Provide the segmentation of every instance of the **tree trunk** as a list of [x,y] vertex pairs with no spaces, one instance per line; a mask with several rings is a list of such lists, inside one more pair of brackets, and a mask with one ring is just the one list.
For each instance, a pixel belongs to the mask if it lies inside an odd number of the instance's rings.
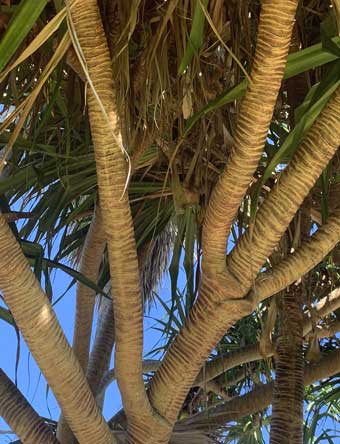
[[142,372],[143,332],[143,311],[140,286],[140,279],[133,225],[127,190],[128,179],[127,170],[127,163],[124,157],[118,112],[116,107],[110,55],[97,1],[87,0],[81,2],[73,1],[69,10],[70,29],[74,46],[86,69],[87,78],[89,82],[88,95],[88,110],[95,155],[100,205],[102,210],[103,227],[107,244],[111,275],[116,346],[115,351],[115,361],[117,380],[128,419],[128,439],[132,442],[143,442],[144,436],[156,437],[160,429],[166,429],[166,434],[170,433],[169,424],[152,408],[145,390]]
[[302,290],[301,285],[297,287],[293,286],[290,290],[285,292],[282,296],[280,318],[280,327],[279,336],[276,343],[276,353],[275,357],[276,369],[276,376],[274,384],[270,440],[270,444],[302,444],[303,440],[303,410],[304,388],[303,326],[302,297]]

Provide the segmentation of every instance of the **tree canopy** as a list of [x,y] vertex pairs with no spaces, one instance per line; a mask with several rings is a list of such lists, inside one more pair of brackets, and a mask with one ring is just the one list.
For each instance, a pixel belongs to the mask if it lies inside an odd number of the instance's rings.
[[[22,335],[62,410],[61,418],[43,419],[4,371],[0,370],[0,413],[23,444],[194,443],[265,443],[269,432],[270,444],[337,443],[340,431],[335,425],[320,432],[320,420],[339,421],[340,329],[340,4],[338,0],[125,0],[1,0],[0,13],[0,253],[1,328],[14,328]],[[57,268],[71,276],[77,292],[73,344],[68,343],[52,307],[57,303],[50,273]],[[143,356],[143,319],[152,304],[160,306],[167,315],[157,323],[163,340],[152,358]],[[101,413],[107,386],[116,379],[124,408],[106,421]],[[171,285],[170,302],[160,291],[163,280],[169,277]],[[94,342],[90,348],[95,309],[99,312]],[[114,349],[114,369],[108,367]]]

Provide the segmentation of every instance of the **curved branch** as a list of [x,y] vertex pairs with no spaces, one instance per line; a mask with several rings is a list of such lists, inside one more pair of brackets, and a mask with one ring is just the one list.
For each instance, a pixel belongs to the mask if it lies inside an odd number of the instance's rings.
[[284,171],[258,211],[253,227],[246,232],[241,238],[234,249],[230,254],[228,260],[228,266],[231,272],[237,279],[247,282],[250,286],[258,271],[279,241],[296,212],[326,166],[339,147],[340,141],[340,122],[338,117],[340,113],[340,86],[329,101],[327,105],[310,129],[300,145],[288,166]]
[[312,337],[313,337],[315,333],[318,339],[322,339],[327,338],[334,336],[339,332],[340,332],[340,321],[335,321],[331,323],[323,326],[320,326],[316,328],[316,332],[311,331],[307,334],[305,338],[307,340]]
[[[207,433],[196,430],[192,431],[188,430],[182,430],[184,431],[174,432],[171,435],[171,444],[186,444],[190,443],[199,444],[214,444],[214,440],[210,438]],[[127,431],[123,430],[113,430],[112,433],[115,438],[119,444],[129,444]]]
[[102,379],[108,369],[114,343],[114,323],[112,299],[102,298],[100,303],[97,326],[95,338],[89,361],[86,375],[93,394],[96,396],[97,404],[102,407],[103,403],[103,396],[101,396],[99,386]]
[[319,263],[335,246],[340,240],[340,211],[337,211],[333,216],[329,217],[328,221],[318,229],[318,231],[310,238],[302,243],[301,247],[297,249],[294,253],[287,256],[277,265],[270,271],[262,274],[255,282],[254,287],[251,292],[258,301],[262,301],[284,289],[289,285],[296,281]]
[[214,273],[224,272],[225,268],[225,259],[228,234],[241,201],[252,179],[255,170],[262,154],[278,93],[282,80],[288,54],[298,0],[267,0],[261,2],[261,13],[257,39],[256,52],[251,73],[251,82],[242,102],[233,147],[225,169],[214,189],[210,199],[203,227],[203,248],[204,252],[203,271],[208,269]]
[[274,352],[274,346],[272,350],[272,353],[265,356],[261,355],[260,343],[255,344],[246,346],[234,351],[229,352],[224,356],[208,361],[204,367],[200,372],[193,385],[200,385],[204,383],[204,381],[209,381],[226,372],[231,369],[240,365],[272,356]]
[[110,431],[96,404],[83,372],[65,337],[47,298],[43,292],[4,217],[0,213],[0,248],[1,252],[0,281],[0,287],[3,292],[5,301],[9,308],[20,330],[38,365],[45,376],[58,401],[66,420],[75,434],[80,444],[93,443],[107,444],[112,442]]
[[[73,350],[84,372],[85,372],[88,364],[90,342],[92,329],[96,292],[92,289],[78,281],[77,287],[76,300],[76,310],[73,340]],[[96,206],[90,226],[81,252],[80,273],[92,281],[96,283],[105,245],[105,241],[99,205]],[[57,434],[58,438],[62,444],[70,444],[74,442],[73,435],[62,415],[58,421]]]
[[[319,319],[323,319],[331,313],[340,308],[340,288],[337,288],[328,295],[319,301],[316,306],[316,314]],[[308,335],[308,333],[312,331],[313,327],[313,323],[311,318],[310,318],[304,322],[303,333],[304,336]]]
[[3,417],[6,422],[20,439],[23,444],[58,444],[58,441],[49,426],[44,422],[11,380],[7,376],[1,368],[0,371],[0,416]]
[[[90,342],[92,329],[94,307],[95,303],[96,292],[92,289],[78,281],[76,299],[76,317],[74,329],[73,349],[83,370],[85,373],[88,363]],[[102,221],[99,207],[96,206],[92,221],[84,243],[81,255],[80,272],[82,274],[95,283],[98,278],[98,274],[105,246],[105,240],[104,233],[102,229]]]
[[[264,355],[261,349],[259,342],[258,344],[249,345],[207,362],[196,379],[194,385],[200,385],[205,381],[209,381],[237,366],[273,356],[275,348],[275,344],[273,343],[271,348],[268,349]],[[321,320],[340,307],[340,288],[339,288],[332,291],[330,294],[319,301],[315,308],[315,316]],[[311,319],[307,315],[303,323],[303,335],[306,340],[311,333],[313,326]],[[335,332],[340,330],[338,321],[330,325],[328,329],[320,331],[320,336],[325,333],[326,337],[330,336]]]
[[118,384],[122,395],[123,404],[128,418],[129,432],[134,437],[140,434],[139,429],[148,429],[148,435],[157,434],[157,427],[169,427],[152,409],[145,391],[142,373],[143,329],[143,314],[136,246],[134,235],[134,231],[126,186],[128,180],[127,169],[115,101],[110,55],[97,1],[87,0],[82,2],[73,2],[68,16],[73,44],[79,57],[86,68],[86,76],[89,83],[88,94],[88,109],[95,154],[100,204],[102,210],[103,226],[108,245],[116,335],[115,361]]
[[[229,422],[234,421],[268,407],[272,403],[273,386],[272,382],[257,387],[249,393],[232,399],[232,400],[212,408],[207,411],[197,414],[187,419],[179,421],[175,426],[174,431],[179,431],[189,427],[192,430],[218,428]],[[305,387],[320,380],[330,377],[336,374],[340,371],[340,349],[327,354],[317,364],[309,365],[305,368],[304,379]]]
[[[112,368],[105,373],[102,379],[98,388],[98,392],[97,395],[98,397],[102,395],[103,393],[112,382],[116,380],[116,375],[115,368]],[[144,360],[142,365],[143,369],[143,373],[145,373],[154,372],[158,370],[161,364],[161,361],[157,360]]]

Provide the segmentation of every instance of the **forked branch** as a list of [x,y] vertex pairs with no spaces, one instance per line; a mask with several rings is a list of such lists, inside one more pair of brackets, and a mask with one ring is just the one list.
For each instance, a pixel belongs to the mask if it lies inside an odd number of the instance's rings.
[[[261,155],[284,70],[298,1],[276,0],[265,0],[262,5],[257,43],[256,57],[251,76],[252,82],[242,105],[234,148],[228,162],[226,169],[211,198],[205,221],[203,237],[203,273],[198,301],[191,311],[184,327],[180,332],[151,383],[150,392],[150,400],[155,409],[172,424],[176,420],[179,410],[202,365],[222,335],[236,320],[252,311],[253,303],[240,300],[229,301],[227,291],[232,291],[233,283],[231,278],[221,290],[216,277],[225,271],[225,260],[227,235],[241,200],[251,180]],[[264,89],[269,93],[263,94]]]
[[313,125],[300,145],[288,166],[284,171],[258,211],[253,227],[243,235],[230,255],[228,261],[228,266],[235,277],[251,284],[258,271],[279,241],[296,212],[338,148],[340,143],[340,123],[339,119],[340,109],[340,88],[338,88],[318,118]]

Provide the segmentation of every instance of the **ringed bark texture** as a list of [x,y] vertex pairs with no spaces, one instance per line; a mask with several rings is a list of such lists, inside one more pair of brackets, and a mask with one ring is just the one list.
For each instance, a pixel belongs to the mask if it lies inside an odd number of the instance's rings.
[[122,395],[123,403],[128,419],[128,433],[138,443],[139,427],[148,427],[148,434],[157,433],[157,426],[163,425],[161,418],[152,410],[145,391],[142,373],[143,329],[143,316],[138,264],[134,232],[127,192],[125,190],[127,179],[127,164],[123,155],[121,137],[115,100],[110,56],[97,2],[96,0],[88,0],[81,2],[72,2],[71,14],[77,40],[85,58],[87,70],[94,89],[88,88],[88,106],[92,137],[94,144],[100,203],[102,211],[103,225],[108,248],[111,275],[116,342],[115,361],[117,380]]
[[[242,104],[234,148],[222,177],[215,189],[211,198],[205,221],[203,239],[203,274],[198,302],[194,306],[184,327],[169,350],[161,367],[152,380],[150,391],[150,400],[155,409],[171,423],[175,421],[181,406],[201,367],[211,350],[229,327],[238,319],[251,312],[254,307],[252,303],[245,300],[230,301],[230,297],[242,297],[242,294],[232,294],[237,286],[231,277],[226,276],[226,281],[223,286],[216,282],[216,274],[225,272],[225,263],[227,234],[241,200],[249,184],[262,152],[273,110],[285,67],[296,9],[298,1],[265,0],[262,5],[255,62],[252,72],[252,83]],[[206,274],[210,274],[213,278],[207,279]]]
[[261,4],[261,11],[254,63],[251,72],[251,83],[241,104],[233,148],[224,171],[213,191],[206,214],[203,230],[203,239],[204,261],[203,266],[216,273],[222,273],[225,269],[225,263],[226,247],[228,234],[241,201],[250,183],[262,153],[284,71],[289,50],[291,37],[298,0],[263,0]]
[[229,268],[236,278],[251,283],[259,269],[278,243],[280,239],[299,207],[338,148],[340,143],[340,88],[338,88],[323,111],[315,122],[298,148],[290,163],[279,179],[258,211],[252,232],[248,229],[229,256],[228,263]]
[[[191,426],[191,430],[198,430],[201,428],[205,430],[209,424],[212,430],[224,427],[229,422],[237,420],[243,417],[265,409],[272,402],[273,392],[273,383],[268,383],[257,387],[252,391],[241,396],[236,397],[230,401],[221,404],[214,408],[210,409],[209,415],[205,412],[194,415],[188,419],[184,419],[178,422],[175,427],[175,431]],[[304,373],[304,385],[307,386],[315,382],[337,374],[340,370],[340,350],[336,350],[329,353],[325,356],[316,364],[306,366]]]
[[211,350],[218,342],[223,334],[239,319],[251,313],[255,306],[246,299],[232,300],[227,298],[223,301],[216,302],[211,300],[212,293],[219,292],[218,288],[205,287],[203,281],[200,290],[199,300],[193,307],[183,328],[168,351],[160,368],[152,380],[149,395],[151,401],[156,410],[171,423],[175,421],[187,393],[193,384],[202,365],[207,359]]
[[274,382],[272,412],[270,436],[270,444],[302,444],[303,438],[303,415],[304,381],[303,332],[302,291],[301,285],[298,287],[291,287],[289,291],[284,292],[279,303],[280,307],[280,324],[279,335],[276,341],[275,368],[276,377]]
[[205,381],[210,381],[218,376],[239,365],[263,359],[261,352],[259,343],[257,343],[252,345],[248,345],[237,350],[229,352],[224,356],[216,358],[206,363],[204,367],[200,372],[198,376],[195,381],[194,385],[203,385]]
[[58,401],[67,422],[76,436],[80,444],[94,443],[111,444],[112,438],[110,431],[96,404],[83,372],[76,358],[65,337],[46,296],[41,289],[22,251],[4,217],[0,213],[0,246],[2,262],[0,268],[0,287],[3,292],[5,301],[9,308],[20,330],[38,365],[45,376]]
[[336,211],[327,221],[323,226],[321,226],[313,236],[303,241],[302,245],[293,253],[286,257],[269,272],[263,273],[255,282],[254,288],[252,292],[258,301],[262,301],[284,289],[289,285],[296,281],[303,275],[309,271],[319,263],[336,245],[339,241],[340,237],[340,211]]
[[7,376],[0,368],[0,414],[22,442],[24,444],[58,444],[58,441],[49,426],[44,422],[11,380]]

